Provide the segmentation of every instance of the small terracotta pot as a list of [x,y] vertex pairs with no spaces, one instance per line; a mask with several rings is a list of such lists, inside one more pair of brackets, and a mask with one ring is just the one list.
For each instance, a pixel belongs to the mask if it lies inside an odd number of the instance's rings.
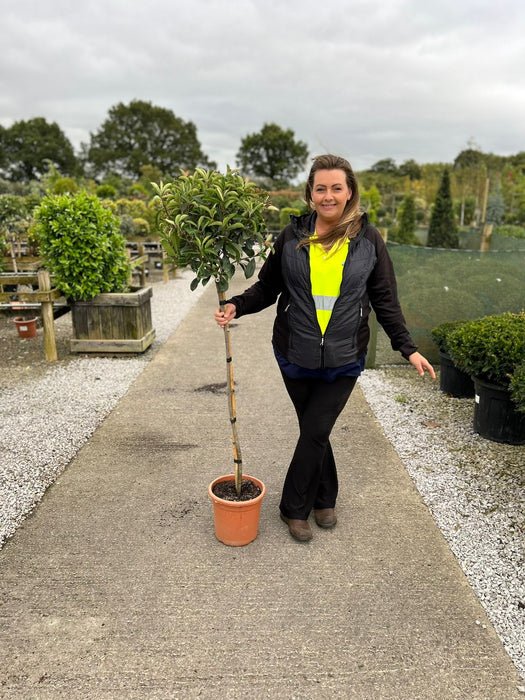
[[208,493],[213,502],[215,527],[215,534],[218,540],[229,546],[244,546],[257,538],[261,506],[261,502],[266,490],[263,482],[252,476],[243,475],[243,480],[251,479],[261,490],[260,496],[248,501],[227,501],[216,496],[213,492],[213,487],[220,482],[234,480],[234,474],[229,474],[216,479],[208,486]]
[[37,333],[36,324],[37,318],[26,320],[22,317],[14,317],[14,323],[16,324],[19,336],[19,337],[24,338],[30,338],[37,337]]

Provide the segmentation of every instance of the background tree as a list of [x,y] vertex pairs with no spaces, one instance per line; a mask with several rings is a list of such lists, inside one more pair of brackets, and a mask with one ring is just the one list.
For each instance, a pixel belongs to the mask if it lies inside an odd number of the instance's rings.
[[198,166],[213,170],[217,165],[210,161],[202,151],[196,133],[196,126],[190,121],[186,122],[174,114],[172,110],[153,105],[149,102],[134,100],[128,105],[120,103],[110,108],[108,117],[97,132],[91,136],[90,146],[87,150],[87,160],[92,163],[97,175],[106,175],[112,172],[122,176],[140,178],[144,165],[153,165],[166,175],[178,175],[179,169],[192,170]]
[[430,222],[427,243],[429,247],[452,248],[458,248],[459,242],[457,228],[454,216],[453,205],[450,186],[450,176],[447,168],[445,169],[437,195],[435,200]]
[[414,159],[410,159],[403,162],[403,164],[399,167],[398,171],[401,176],[406,176],[412,181],[421,179],[422,173],[421,167]]
[[503,223],[505,208],[501,185],[499,181],[496,181],[493,192],[488,197],[485,221],[494,225],[499,225]]
[[6,156],[6,147],[7,129],[0,124],[0,172],[2,172],[4,168],[7,163]]
[[0,164],[4,176],[9,179],[23,182],[38,179],[46,172],[50,163],[67,175],[74,175],[78,173],[79,165],[71,143],[56,123],[48,123],[42,116],[28,120],[16,122],[10,127],[4,130],[0,137]]
[[372,224],[376,224],[378,220],[378,216],[377,212],[381,205],[381,196],[377,187],[373,186],[368,189],[361,189],[360,194],[360,198],[361,204],[365,211],[367,212],[369,220]]
[[399,175],[399,171],[394,159],[392,158],[386,158],[376,162],[375,164],[371,166],[370,170],[375,173],[387,174],[394,175]]
[[395,240],[400,243],[412,245],[420,244],[415,234],[416,222],[416,208],[414,196],[409,194],[405,196],[400,206],[398,231]]
[[265,124],[259,133],[250,134],[242,139],[240,148],[236,156],[237,165],[241,168],[244,174],[259,178],[267,178],[273,187],[284,187],[304,169],[308,156],[307,144],[294,138],[294,132],[290,129],[284,130],[276,124]]

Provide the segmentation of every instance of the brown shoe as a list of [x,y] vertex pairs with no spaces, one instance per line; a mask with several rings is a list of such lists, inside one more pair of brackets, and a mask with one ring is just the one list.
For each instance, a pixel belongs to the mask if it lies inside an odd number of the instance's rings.
[[331,528],[335,526],[337,522],[337,518],[333,508],[327,508],[323,509],[318,509],[314,510],[314,517],[316,522],[319,527],[324,528]]
[[291,536],[298,541],[305,542],[311,540],[313,536],[310,526],[307,520],[295,519],[288,518],[281,513],[280,518],[288,525]]

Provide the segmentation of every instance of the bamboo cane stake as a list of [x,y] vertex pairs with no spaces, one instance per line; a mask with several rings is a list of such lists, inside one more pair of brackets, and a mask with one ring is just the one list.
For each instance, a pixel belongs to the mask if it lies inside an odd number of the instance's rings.
[[[238,435],[236,412],[233,367],[229,323],[223,327],[224,332],[226,356],[227,384],[228,401],[230,418],[232,433],[232,437],[234,464],[235,483],[237,494],[240,495],[242,482],[242,458]],[[220,308],[223,310],[226,303],[226,297],[224,292],[220,290],[218,283],[216,285]]]

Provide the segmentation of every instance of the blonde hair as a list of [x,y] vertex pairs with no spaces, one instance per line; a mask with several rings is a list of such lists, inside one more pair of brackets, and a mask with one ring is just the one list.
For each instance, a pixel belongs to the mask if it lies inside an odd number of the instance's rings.
[[[360,199],[357,179],[349,162],[344,158],[330,154],[315,156],[307,181],[305,191],[305,198],[308,205],[313,209],[313,200],[312,196],[315,174],[321,170],[332,170],[339,169],[344,172],[347,186],[351,192],[351,196],[346,205],[340,221],[323,236],[323,241],[328,247],[338,242],[342,243],[346,239],[354,238],[361,228],[362,213],[360,209]],[[300,242],[298,247],[310,244],[310,232],[305,232],[305,238]]]

